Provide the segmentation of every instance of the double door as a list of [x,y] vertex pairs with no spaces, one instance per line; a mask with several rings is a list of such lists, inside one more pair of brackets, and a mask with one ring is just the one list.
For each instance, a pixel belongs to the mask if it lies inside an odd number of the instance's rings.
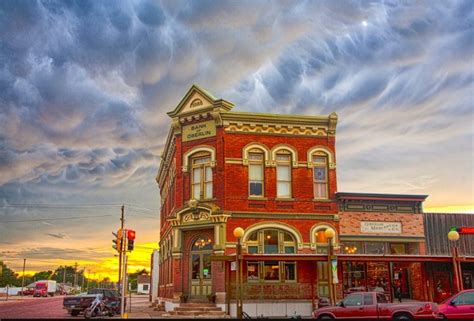
[[198,251],[196,252],[191,252],[190,256],[191,266],[191,280],[190,284],[191,288],[190,291],[191,297],[199,299],[205,299],[207,295],[211,294],[212,290],[212,277],[211,262],[210,258],[213,251]]

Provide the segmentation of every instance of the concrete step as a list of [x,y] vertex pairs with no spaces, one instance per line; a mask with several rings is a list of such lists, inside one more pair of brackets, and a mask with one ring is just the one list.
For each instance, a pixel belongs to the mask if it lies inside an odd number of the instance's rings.
[[180,303],[180,307],[214,307],[217,305],[214,303],[208,303],[202,302],[204,303],[198,302],[189,302],[185,303]]
[[173,316],[177,315],[182,316],[224,316],[226,312],[222,311],[171,311],[167,314],[169,314]]
[[180,306],[173,309],[176,311],[222,311],[220,307],[198,307]]

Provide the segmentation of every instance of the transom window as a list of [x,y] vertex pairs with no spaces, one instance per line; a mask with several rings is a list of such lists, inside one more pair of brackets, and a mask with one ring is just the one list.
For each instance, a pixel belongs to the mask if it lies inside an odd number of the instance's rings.
[[249,196],[258,197],[263,197],[264,193],[264,155],[262,151],[258,149],[253,149],[249,151],[248,160],[249,158]]
[[313,166],[313,174],[314,196],[317,199],[328,199],[328,169],[327,171],[328,159],[327,154],[322,152],[318,152],[313,154],[312,158]]
[[192,189],[191,193],[193,198],[200,200],[201,199],[207,199],[212,198],[213,191],[212,186],[212,178],[211,157],[209,153],[205,152],[201,152],[193,155],[191,160],[192,168],[191,183]]
[[[296,243],[293,236],[289,233],[285,231],[273,229],[263,229],[254,232],[249,236],[246,243],[248,253],[253,254],[261,253],[262,254],[274,254],[285,253],[289,254],[296,253]],[[266,261],[262,262],[247,262],[247,279],[249,282],[256,281],[265,282],[278,281],[282,282],[291,281],[296,281],[296,263],[292,261],[291,262],[283,261]]]
[[291,198],[292,194],[291,185],[292,176],[291,178],[291,164],[292,160],[290,151],[283,150],[278,152],[275,159],[276,163],[277,177],[277,198]]

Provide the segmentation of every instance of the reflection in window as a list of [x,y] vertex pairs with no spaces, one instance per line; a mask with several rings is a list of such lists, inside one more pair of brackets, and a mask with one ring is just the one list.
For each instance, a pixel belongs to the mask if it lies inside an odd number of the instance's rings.
[[363,247],[362,242],[344,242],[342,247],[343,253],[348,254],[358,254],[363,253]]
[[274,253],[278,253],[278,243],[279,245],[278,238],[278,231],[276,230],[265,230],[264,235],[264,253],[272,254]]
[[259,278],[259,263],[257,262],[248,262],[247,265],[247,278],[249,281],[254,280],[258,280]]
[[400,255],[401,254],[406,254],[406,248],[405,244],[401,243],[390,243],[390,254]]
[[385,253],[385,243],[381,242],[365,242],[366,252],[368,254],[381,254]]
[[285,262],[284,265],[285,269],[284,270],[285,276],[285,280],[290,281],[295,281],[296,279],[296,263],[294,262]]
[[264,187],[264,157],[263,152],[257,149],[254,149],[249,152],[249,196],[259,196],[261,197],[265,194],[263,193]]
[[264,280],[268,280],[277,281],[279,280],[279,262],[277,261],[265,261],[264,264],[263,270],[264,276]]

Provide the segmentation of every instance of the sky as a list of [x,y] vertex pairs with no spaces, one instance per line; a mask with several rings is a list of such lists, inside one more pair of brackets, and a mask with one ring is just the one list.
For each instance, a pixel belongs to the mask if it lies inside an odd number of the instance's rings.
[[131,261],[132,268],[148,267],[150,250],[157,247],[159,223],[159,193],[155,179],[170,122],[166,112],[174,109],[192,84],[198,84],[212,93],[235,104],[234,110],[312,115],[326,115],[334,111],[338,113],[337,148],[338,191],[350,192],[428,194],[425,211],[474,212],[473,185],[473,105],[474,1],[214,1],[146,0],[62,1],[0,0],[0,259],[18,271],[27,257],[27,272],[76,262],[92,274],[115,277],[117,260],[111,247],[112,233],[119,227],[120,205],[125,204],[126,227],[136,229],[138,246]]

